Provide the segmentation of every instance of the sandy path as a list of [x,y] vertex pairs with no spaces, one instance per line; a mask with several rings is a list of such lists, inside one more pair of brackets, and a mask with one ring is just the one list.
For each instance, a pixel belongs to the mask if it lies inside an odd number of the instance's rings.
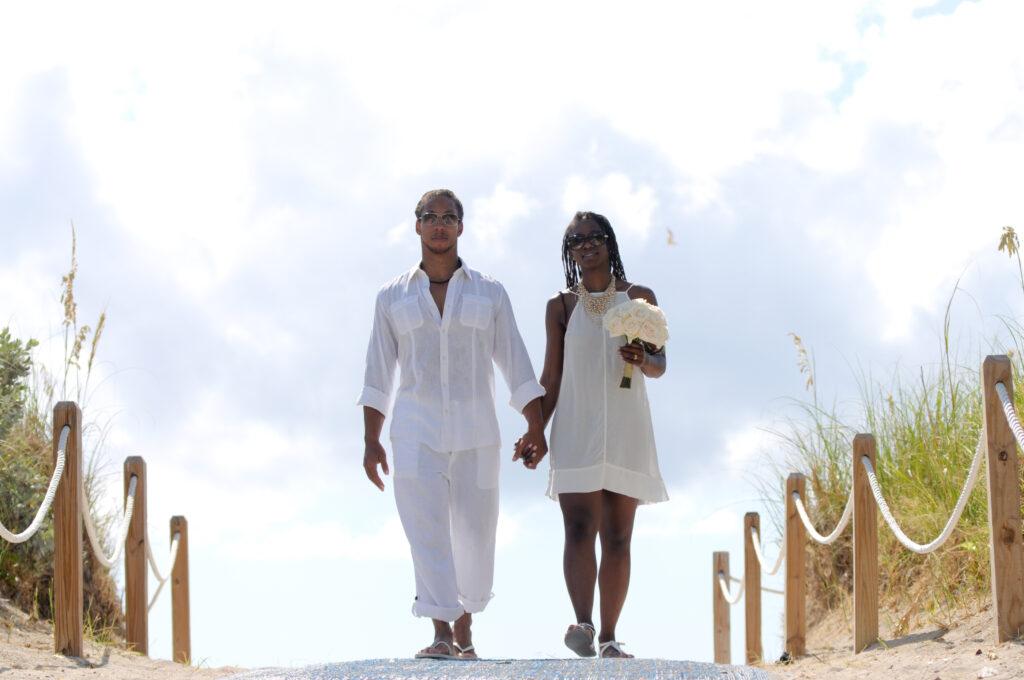
[[22,680],[92,679],[131,680],[170,679],[214,679],[237,673],[239,669],[229,668],[216,669],[187,667],[166,661],[148,659],[116,647],[102,645],[86,640],[85,658],[72,658],[54,654],[52,628],[49,624],[30,620],[28,616],[10,606],[6,601],[0,601],[0,680],[7,678]]
[[874,678],[897,678],[901,680],[952,680],[972,678],[1024,678],[1024,643],[1019,641],[996,645],[991,610],[985,610],[959,618],[952,629],[947,631],[935,625],[924,626],[899,639],[886,638],[887,648],[878,646],[855,656],[851,651],[852,635],[848,628],[845,617],[833,616],[816,633],[812,627],[809,643],[810,655],[789,666],[767,665],[766,669],[779,678],[846,680]]

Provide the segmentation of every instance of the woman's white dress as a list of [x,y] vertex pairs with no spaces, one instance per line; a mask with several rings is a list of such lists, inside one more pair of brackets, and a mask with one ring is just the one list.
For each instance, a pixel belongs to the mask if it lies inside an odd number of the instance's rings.
[[[594,318],[585,311],[583,299],[579,299],[571,312],[565,334],[561,384],[551,430],[549,460],[551,465],[547,495],[556,500],[559,493],[591,492],[604,489],[636,498],[643,504],[668,500],[664,483],[660,475],[644,375],[639,369],[634,369],[631,389],[619,388],[625,365],[617,350],[625,343],[624,337],[612,338],[603,327],[601,319]],[[627,292],[616,292],[615,305],[628,301]]]

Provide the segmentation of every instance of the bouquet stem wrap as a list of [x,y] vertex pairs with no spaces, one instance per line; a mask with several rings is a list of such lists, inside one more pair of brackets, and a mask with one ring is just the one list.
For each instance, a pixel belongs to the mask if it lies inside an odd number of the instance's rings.
[[634,364],[626,363],[624,368],[624,372],[619,387],[622,388],[627,389],[631,388],[632,377],[634,368]]
[[[669,338],[666,319],[662,310],[642,299],[634,299],[611,308],[605,315],[603,321],[604,327],[612,337],[625,336],[627,342],[641,341],[659,348],[663,347]],[[627,389],[631,388],[634,365],[626,362],[620,388]]]

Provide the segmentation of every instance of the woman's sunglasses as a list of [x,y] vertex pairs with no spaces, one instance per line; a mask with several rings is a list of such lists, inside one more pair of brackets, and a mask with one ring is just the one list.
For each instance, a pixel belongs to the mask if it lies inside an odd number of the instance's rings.
[[576,234],[566,237],[566,243],[571,250],[581,250],[587,243],[597,247],[607,242],[608,236],[603,233],[593,233],[595,234],[583,235]]

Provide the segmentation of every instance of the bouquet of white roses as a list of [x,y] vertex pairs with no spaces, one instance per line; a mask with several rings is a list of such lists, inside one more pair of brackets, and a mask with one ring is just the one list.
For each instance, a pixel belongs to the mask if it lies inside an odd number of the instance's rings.
[[[603,319],[603,325],[612,337],[625,336],[627,343],[638,340],[651,345],[660,350],[669,338],[666,317],[660,308],[641,299],[632,299],[608,310]],[[633,365],[627,362],[619,388],[630,388],[633,369]]]

